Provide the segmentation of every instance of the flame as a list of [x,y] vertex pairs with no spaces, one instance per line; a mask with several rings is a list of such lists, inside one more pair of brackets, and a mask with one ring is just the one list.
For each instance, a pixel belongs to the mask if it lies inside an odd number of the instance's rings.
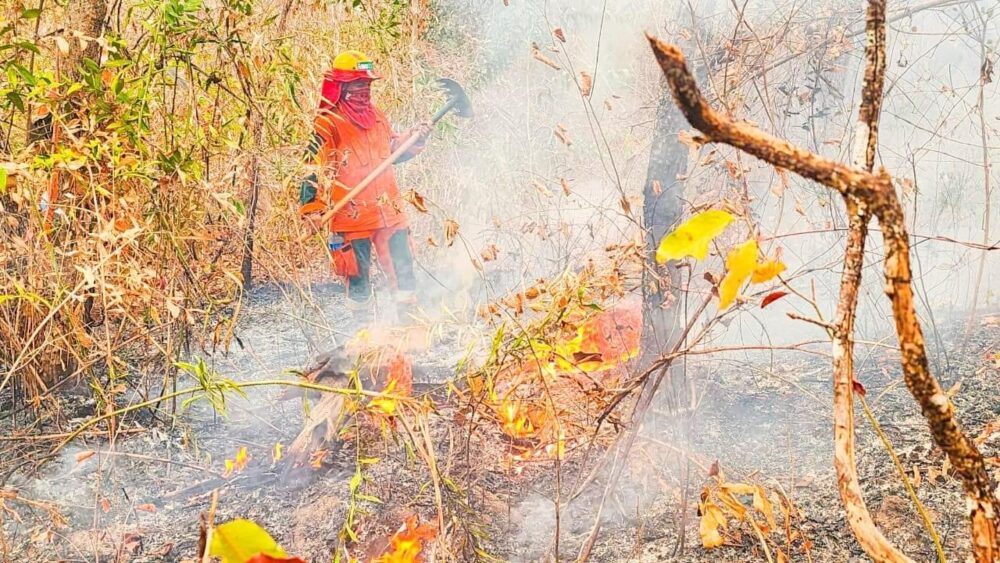
[[236,472],[241,472],[246,466],[249,460],[247,448],[245,446],[240,448],[235,457],[235,460],[227,459],[225,461],[225,470],[222,477],[228,477]]
[[317,470],[322,468],[322,464],[324,459],[329,452],[329,450],[325,449],[317,449],[311,453],[310,458],[309,464],[312,468]]
[[391,550],[376,560],[376,563],[416,563],[424,560],[420,556],[425,541],[435,539],[436,531],[433,526],[426,524],[417,525],[417,516],[410,516],[406,521],[403,527],[390,538]]
[[[520,452],[512,456],[515,461],[524,461],[542,456],[552,459],[566,459],[567,446],[574,443],[573,435],[568,435],[562,416],[576,416],[577,401],[588,402],[580,394],[578,376],[586,373],[586,386],[600,379],[606,387],[615,387],[617,379],[623,375],[623,364],[638,355],[642,328],[641,300],[625,300],[593,315],[587,311],[569,314],[565,318],[561,334],[550,340],[530,339],[531,354],[529,358],[502,369],[504,392],[500,393],[502,400],[494,394],[491,403],[498,424],[506,435],[521,440],[530,439],[532,444],[518,443]],[[540,378],[544,380],[549,398],[543,399],[540,388],[536,385]],[[607,372],[598,377],[593,374]]]
[[503,431],[509,435],[516,438],[521,438],[529,436],[535,433],[535,428],[521,404],[520,401],[511,401],[508,399],[504,399],[498,412],[500,419]]

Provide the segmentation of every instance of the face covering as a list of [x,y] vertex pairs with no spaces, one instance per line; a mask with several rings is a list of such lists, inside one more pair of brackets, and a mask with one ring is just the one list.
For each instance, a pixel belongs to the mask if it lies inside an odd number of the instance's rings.
[[[371,103],[370,94],[370,79],[343,80],[349,71],[339,71],[335,70],[328,74],[324,82],[320,107],[324,109],[335,108],[359,127],[363,129],[370,129],[376,121],[374,108]],[[363,86],[354,86],[359,82],[363,82]],[[347,88],[348,83],[353,85]]]

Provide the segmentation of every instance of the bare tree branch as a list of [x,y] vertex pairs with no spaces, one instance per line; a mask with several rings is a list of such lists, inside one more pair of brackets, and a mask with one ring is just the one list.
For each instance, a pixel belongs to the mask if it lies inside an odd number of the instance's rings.
[[[854,327],[870,217],[856,198],[846,197],[848,228],[838,304],[834,320],[833,341],[833,377],[834,461],[839,492],[850,527],[862,548],[876,561],[913,561],[900,551],[883,535],[874,522],[864,500],[859,482],[855,454],[854,406],[853,398],[855,374],[853,361],[854,345]],[[868,7],[866,26],[865,72],[853,150],[854,166],[869,172],[873,170],[878,139],[878,128],[883,93],[885,70],[885,0],[871,0]]]
[[994,561],[1000,552],[997,539],[998,503],[993,484],[982,457],[975,445],[961,430],[949,399],[929,370],[924,338],[916,314],[912,287],[908,237],[901,205],[888,174],[883,171],[877,175],[824,158],[767,133],[749,124],[735,121],[711,108],[700,91],[679,48],[648,36],[659,64],[671,87],[676,102],[688,121],[705,136],[704,141],[725,143],[749,153],[773,165],[787,169],[839,192],[849,203],[856,202],[855,213],[868,213],[878,219],[886,251],[884,262],[885,290],[891,300],[905,383],[920,407],[936,444],[946,453],[966,491],[971,522],[974,555],[978,562]]

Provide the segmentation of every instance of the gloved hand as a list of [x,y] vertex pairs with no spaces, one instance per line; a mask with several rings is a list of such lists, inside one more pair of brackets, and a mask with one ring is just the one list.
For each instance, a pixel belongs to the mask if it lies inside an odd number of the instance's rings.
[[302,180],[300,184],[300,204],[305,205],[315,200],[318,189],[318,177],[314,172]]
[[415,129],[419,134],[421,143],[425,142],[429,137],[433,131],[433,124],[429,121],[423,121],[418,124]]

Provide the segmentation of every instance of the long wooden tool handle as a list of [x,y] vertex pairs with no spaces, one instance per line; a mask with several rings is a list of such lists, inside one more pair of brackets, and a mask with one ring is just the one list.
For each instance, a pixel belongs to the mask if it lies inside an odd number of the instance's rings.
[[[350,202],[389,167],[401,156],[406,152],[416,143],[420,136],[420,132],[415,132],[407,139],[388,157],[384,160],[342,198],[338,201],[328,210],[324,213],[318,223],[322,225],[330,221],[334,215]],[[298,242],[305,242],[316,233],[308,233],[299,238]]]

